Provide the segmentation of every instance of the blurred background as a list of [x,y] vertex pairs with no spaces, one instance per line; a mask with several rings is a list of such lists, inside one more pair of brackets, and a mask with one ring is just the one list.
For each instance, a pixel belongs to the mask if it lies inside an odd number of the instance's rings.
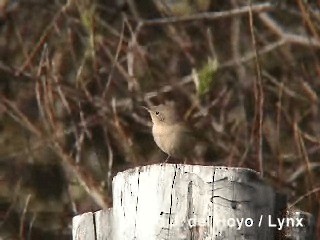
[[320,117],[319,113],[320,75],[320,19],[319,2],[303,0],[289,1],[200,0],[196,1],[179,0],[149,1],[120,0],[116,1],[88,0],[79,1],[73,0],[0,0],[0,239],[70,239],[72,216],[89,211],[94,211],[112,206],[112,177],[118,172],[132,167],[163,162],[166,157],[157,147],[152,139],[150,118],[142,106],[156,105],[168,101],[175,101],[185,121],[206,135],[214,151],[205,164],[247,167],[262,171],[266,181],[280,192],[287,194],[290,206],[312,213],[316,219],[317,233],[320,239],[319,201],[320,180]]

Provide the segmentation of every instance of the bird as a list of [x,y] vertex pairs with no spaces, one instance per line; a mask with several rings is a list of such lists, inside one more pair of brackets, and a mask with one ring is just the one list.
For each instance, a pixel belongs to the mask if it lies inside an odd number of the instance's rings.
[[184,122],[182,118],[178,113],[175,106],[175,102],[166,102],[165,104],[161,104],[157,106],[145,107],[145,108],[149,113],[151,117],[152,123],[152,133],[154,140],[156,144],[162,151],[168,155],[167,159],[164,161],[167,162],[171,157],[181,159],[185,162],[189,159],[193,160],[199,158],[203,153],[206,149],[206,144],[195,135],[193,130]]

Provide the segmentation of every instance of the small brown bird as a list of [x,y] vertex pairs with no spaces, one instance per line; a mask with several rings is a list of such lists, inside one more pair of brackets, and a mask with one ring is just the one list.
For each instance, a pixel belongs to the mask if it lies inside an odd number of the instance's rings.
[[199,141],[192,131],[184,122],[177,112],[175,106],[173,102],[168,103],[159,105],[148,108],[146,108],[150,114],[153,124],[152,133],[154,140],[159,148],[168,155],[166,161],[171,157],[182,159],[191,159],[198,158],[205,151],[205,147],[202,141]]

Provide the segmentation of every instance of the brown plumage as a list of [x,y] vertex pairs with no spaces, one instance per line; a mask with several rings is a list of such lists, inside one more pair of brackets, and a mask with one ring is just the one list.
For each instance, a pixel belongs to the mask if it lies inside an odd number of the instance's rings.
[[174,105],[172,102],[164,104],[147,108],[146,108],[150,114],[153,124],[152,129],[152,133],[154,140],[159,148],[168,155],[168,158],[171,157],[182,159],[184,160],[189,159],[199,158],[204,152],[206,147],[203,141],[200,141],[195,135],[191,128],[187,126],[177,112]]

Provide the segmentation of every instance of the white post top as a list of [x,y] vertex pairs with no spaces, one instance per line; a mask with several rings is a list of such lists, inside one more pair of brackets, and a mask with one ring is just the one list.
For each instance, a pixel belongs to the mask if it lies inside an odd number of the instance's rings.
[[[269,239],[274,230],[257,226],[262,215],[263,224],[267,224],[267,217],[274,214],[274,207],[275,195],[272,188],[263,183],[258,173],[250,169],[191,165],[161,164],[139,167],[119,173],[113,178],[113,195],[114,203],[113,207],[114,225],[114,239],[131,239],[150,240],[155,239],[239,239],[245,236],[250,236],[250,239]],[[190,238],[197,235],[199,238]]]
[[[285,212],[286,200],[284,196],[276,193],[273,189],[264,182],[258,173],[250,169],[177,164],[156,164],[127,170],[116,175],[113,180],[113,208],[99,211],[95,213],[86,213],[73,218],[73,240],[100,240],[187,240],[238,239],[267,240],[276,239],[280,236],[295,236],[295,239],[316,239],[309,236],[314,236],[314,225],[312,219],[300,214],[289,215]],[[301,217],[305,226],[298,226],[298,222],[302,222]],[[289,226],[293,222],[297,225]]]

